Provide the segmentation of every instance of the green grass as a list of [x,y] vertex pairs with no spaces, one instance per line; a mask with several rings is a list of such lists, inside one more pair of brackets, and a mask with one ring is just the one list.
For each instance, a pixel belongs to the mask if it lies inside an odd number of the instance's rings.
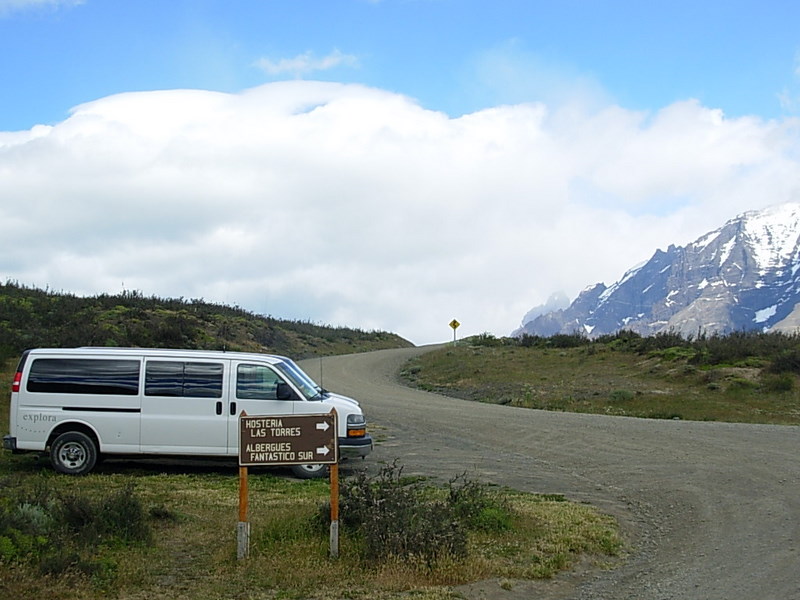
[[559,349],[512,346],[472,346],[464,344],[424,354],[407,365],[403,372],[404,379],[420,388],[470,400],[547,410],[655,418],[800,425],[800,383],[796,374],[784,373],[778,375],[769,373],[754,359],[735,366],[696,367],[688,361],[692,354],[677,351],[653,353],[645,355],[618,351],[600,344],[580,347]]
[[[512,490],[496,490],[505,504],[512,508],[510,515],[482,514],[479,527],[468,534],[468,556],[458,559],[441,557],[433,563],[407,555],[377,561],[363,555],[363,541],[356,533],[340,529],[340,558],[330,559],[328,532],[318,525],[320,507],[331,497],[327,480],[302,481],[256,471],[250,477],[251,556],[245,561],[236,560],[236,524],[238,520],[238,470],[233,466],[205,467],[106,463],[90,476],[75,478],[55,474],[44,459],[2,451],[0,455],[0,510],[16,510],[22,498],[82,498],[87,505],[100,506],[111,496],[132,490],[147,517],[150,534],[132,542],[115,537],[94,541],[83,549],[82,567],[44,574],[41,562],[30,558],[0,559],[0,598],[47,598],[53,600],[84,600],[114,597],[129,600],[191,598],[249,599],[300,598],[375,600],[415,597],[421,600],[440,600],[460,597],[453,586],[489,578],[502,578],[504,590],[513,587],[513,579],[549,577],[587,558],[604,567],[621,555],[624,547],[615,521],[586,505],[572,503],[559,496],[523,494]],[[0,432],[7,433],[11,364],[0,375]],[[495,526],[505,518],[514,519],[512,528]]]

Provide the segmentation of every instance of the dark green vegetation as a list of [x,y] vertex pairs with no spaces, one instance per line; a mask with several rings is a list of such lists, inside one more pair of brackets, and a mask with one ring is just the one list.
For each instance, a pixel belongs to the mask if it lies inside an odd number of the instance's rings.
[[83,297],[28,288],[9,282],[0,286],[0,360],[16,357],[25,349],[39,347],[113,346],[157,347],[266,352],[300,358],[410,346],[409,342],[392,333],[323,326],[305,322],[284,320],[256,315],[240,308],[210,303],[199,300],[148,298],[137,292]]
[[591,340],[579,335],[560,335],[549,338],[525,337],[520,339],[498,338],[485,334],[421,356],[406,367],[403,373],[406,380],[421,388],[465,399],[539,409],[655,418],[784,424],[800,424],[800,336],[752,332],[687,338],[670,332],[646,338],[627,331]]
[[128,546],[137,547],[152,544],[153,537],[150,521],[173,516],[168,510],[153,506],[148,515],[131,482],[98,498],[78,490],[57,489],[44,479],[33,479],[26,485],[20,477],[9,476],[0,482],[0,564],[36,564],[40,574],[58,576],[66,574],[78,574],[102,581],[113,575],[114,566],[113,549]]

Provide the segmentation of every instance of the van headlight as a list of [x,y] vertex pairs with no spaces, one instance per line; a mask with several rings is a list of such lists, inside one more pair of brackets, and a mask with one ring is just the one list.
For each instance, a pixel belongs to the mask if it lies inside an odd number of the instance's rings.
[[347,437],[362,437],[366,435],[366,420],[363,414],[354,414],[356,413],[347,415]]
[[352,413],[347,416],[347,426],[366,426],[366,420],[363,414]]

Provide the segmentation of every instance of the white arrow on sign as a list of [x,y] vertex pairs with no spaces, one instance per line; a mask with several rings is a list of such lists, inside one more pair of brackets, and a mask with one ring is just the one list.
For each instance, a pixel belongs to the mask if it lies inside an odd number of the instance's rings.
[[315,450],[318,454],[322,454],[323,456],[327,455],[330,451],[327,447],[319,447]]
[[317,423],[316,425],[316,429],[318,430],[327,431],[330,427],[331,426],[327,422],[323,422],[321,423]]

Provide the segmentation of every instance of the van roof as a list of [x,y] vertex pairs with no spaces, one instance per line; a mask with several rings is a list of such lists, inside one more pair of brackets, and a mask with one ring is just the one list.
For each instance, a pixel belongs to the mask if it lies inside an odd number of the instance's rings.
[[78,347],[76,348],[39,348],[28,351],[29,355],[37,355],[42,354],[72,356],[78,355],[83,356],[113,356],[118,357],[127,356],[131,357],[136,356],[171,358],[184,357],[190,357],[196,359],[218,359],[257,360],[262,362],[275,363],[289,361],[287,357],[269,354],[205,350],[183,349],[145,348],[99,347]]

